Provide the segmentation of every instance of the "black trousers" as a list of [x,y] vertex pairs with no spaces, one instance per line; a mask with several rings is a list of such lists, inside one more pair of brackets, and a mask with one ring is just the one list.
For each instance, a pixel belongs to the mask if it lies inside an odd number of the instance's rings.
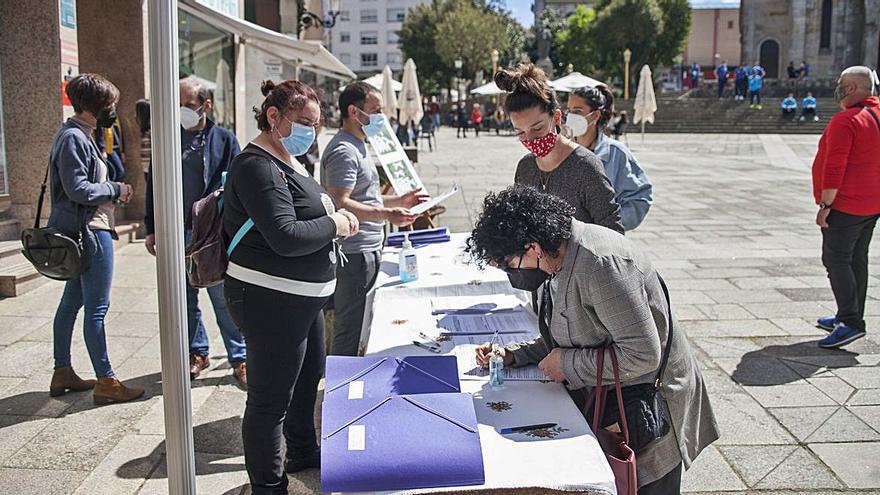
[[681,485],[682,464],[680,462],[677,467],[668,473],[662,478],[639,488],[637,492],[638,495],[680,495]]
[[866,330],[864,314],[868,282],[868,254],[874,228],[880,215],[858,216],[832,210],[827,219],[829,227],[822,229],[823,242],[822,247],[822,261],[827,271],[833,293],[838,307],[837,318],[850,328],[861,331]]
[[284,293],[246,283],[227,277],[225,287],[225,294],[230,314],[245,336],[247,343],[248,394],[242,426],[242,435],[246,467],[254,495],[269,494],[287,494],[288,479],[285,473],[282,452],[282,434],[285,440],[288,458],[301,453],[312,453],[318,448],[314,420],[314,413],[318,383],[323,373],[324,353],[324,327],[322,309],[328,298],[304,297]]

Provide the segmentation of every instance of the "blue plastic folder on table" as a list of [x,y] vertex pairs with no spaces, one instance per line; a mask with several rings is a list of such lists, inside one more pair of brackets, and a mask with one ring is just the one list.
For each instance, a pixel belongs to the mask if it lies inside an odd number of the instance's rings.
[[442,227],[438,228],[409,231],[402,231],[390,233],[387,237],[386,245],[390,247],[400,247],[407,236],[414,246],[430,244],[444,243],[450,241],[451,237],[447,227]]
[[481,448],[472,397],[461,393],[457,364],[455,356],[365,357],[328,356],[326,364],[325,395],[322,411],[322,458],[321,479],[322,491],[371,491],[482,484],[484,480]]

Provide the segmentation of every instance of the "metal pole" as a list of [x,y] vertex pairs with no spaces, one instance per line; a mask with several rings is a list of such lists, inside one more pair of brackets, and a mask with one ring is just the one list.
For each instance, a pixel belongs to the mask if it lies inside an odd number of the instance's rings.
[[166,440],[166,461],[168,477],[168,493],[175,495],[196,495],[194,449],[189,380],[186,356],[188,333],[186,328],[184,271],[182,181],[180,127],[179,119],[178,18],[177,0],[149,0],[150,81],[152,92],[152,150],[153,162],[162,165],[154,168],[154,182],[157,253],[157,275],[159,307],[162,378]]

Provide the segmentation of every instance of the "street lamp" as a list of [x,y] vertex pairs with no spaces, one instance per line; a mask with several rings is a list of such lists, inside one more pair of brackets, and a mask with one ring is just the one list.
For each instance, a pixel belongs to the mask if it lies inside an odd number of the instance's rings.
[[[500,52],[496,49],[491,50],[491,59],[493,66],[492,79],[494,82],[494,77],[498,70],[498,64],[500,57]],[[497,95],[492,98],[494,103],[497,107],[498,100]]]
[[461,102],[461,76],[462,72],[463,62],[459,54],[454,61],[454,66],[457,72],[456,87],[458,93],[458,97],[459,105]]
[[627,100],[629,99],[629,67],[632,53],[630,49],[626,48],[623,53],[625,66],[624,83],[624,99]]

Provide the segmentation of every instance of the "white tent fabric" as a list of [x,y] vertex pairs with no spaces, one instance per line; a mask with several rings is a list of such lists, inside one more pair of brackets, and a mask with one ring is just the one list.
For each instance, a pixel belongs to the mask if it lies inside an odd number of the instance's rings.
[[299,62],[302,69],[316,72],[342,80],[356,79],[356,75],[318,42],[300,40],[274,31],[244,20],[227,15],[199,3],[195,0],[180,0],[179,6],[182,10],[209,21],[216,27],[240,36],[250,46],[287,60],[294,60]]
[[382,94],[383,108],[383,113],[390,118],[397,118],[397,101],[394,88],[391,68],[387,64],[382,73],[382,83],[380,89]]
[[604,83],[588,76],[584,75],[579,72],[573,72],[565,76],[550,82],[550,85],[557,91],[564,92],[568,92],[585,87],[594,87],[605,84]]
[[[381,72],[363,80],[366,83],[378,90],[382,90],[383,77],[383,73]],[[393,91],[397,92],[401,91],[403,86],[402,83],[392,78],[391,82]]]
[[642,128],[644,131],[644,122],[653,123],[655,114],[657,107],[651,71],[648,65],[644,65],[641,69],[639,83],[634,104],[634,111],[633,124],[643,124]]
[[417,69],[414,61],[410,58],[405,63],[402,81],[402,89],[398,97],[397,105],[400,110],[399,118],[400,122],[406,123],[410,121],[414,121],[418,124],[424,115],[424,111],[417,76]]
[[478,87],[471,91],[471,93],[481,96],[492,96],[504,94],[507,92],[498,88],[494,81],[487,84]]

